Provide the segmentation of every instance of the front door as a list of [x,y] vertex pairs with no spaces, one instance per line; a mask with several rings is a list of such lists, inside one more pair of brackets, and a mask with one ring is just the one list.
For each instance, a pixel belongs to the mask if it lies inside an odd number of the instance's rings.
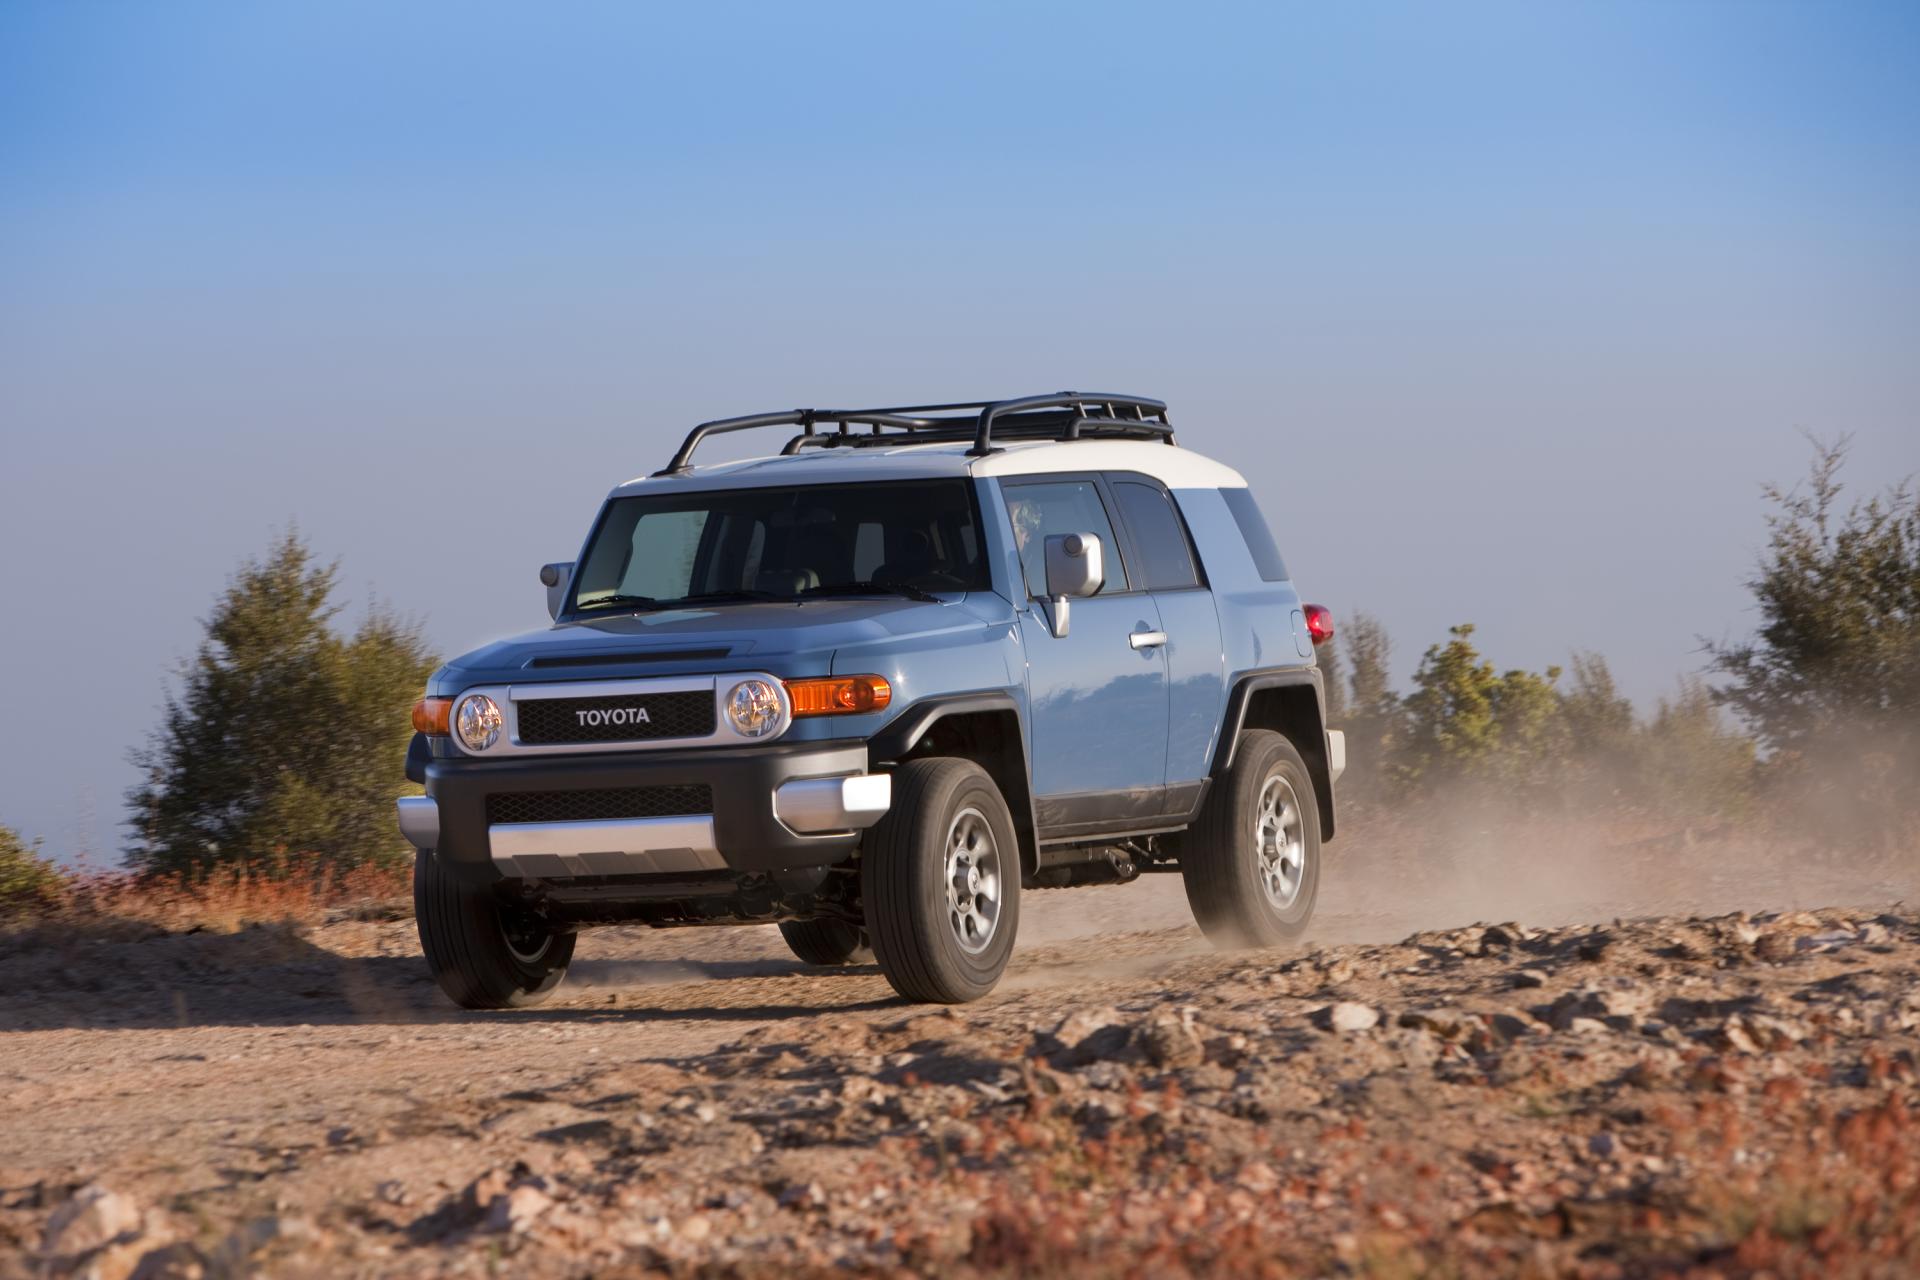
[[[1044,836],[1095,830],[1162,814],[1166,778],[1168,725],[1167,669],[1160,617],[1152,596],[1132,582],[1110,519],[1102,486],[1093,477],[1051,476],[1002,484],[1031,599],[1021,617],[1030,704],[1031,766],[1036,812]],[[1056,637],[1039,602],[1045,595],[1044,542],[1049,535],[1090,532],[1102,540],[1106,580],[1099,594],[1071,601],[1068,634]]]

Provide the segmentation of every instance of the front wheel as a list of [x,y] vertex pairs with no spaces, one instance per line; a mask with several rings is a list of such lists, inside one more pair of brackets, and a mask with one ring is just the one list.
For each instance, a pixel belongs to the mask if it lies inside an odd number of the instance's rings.
[[1009,809],[990,776],[974,762],[953,757],[912,760],[893,771],[893,806],[862,840],[861,867],[863,910],[878,965],[896,991],[908,1000],[961,1004],[991,992],[1006,967],[1017,933],[1021,868],[1019,848]]
[[416,924],[425,957],[435,980],[445,994],[464,1009],[496,1009],[534,1005],[546,999],[563,980],[575,948],[575,934],[553,930],[532,913],[515,907],[487,888],[470,886],[445,871],[429,851],[416,853],[414,888]]
[[1293,742],[1270,730],[1247,730],[1241,735],[1232,768],[1214,784],[1197,823],[1180,837],[1180,866],[1192,913],[1209,940],[1224,948],[1262,947],[1297,940],[1307,928],[1316,901],[1320,864],[1319,814],[1311,777]]

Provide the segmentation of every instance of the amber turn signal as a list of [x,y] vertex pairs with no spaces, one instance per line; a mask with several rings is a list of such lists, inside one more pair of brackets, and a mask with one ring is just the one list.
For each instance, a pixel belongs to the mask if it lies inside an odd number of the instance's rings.
[[891,687],[885,679],[876,675],[800,679],[785,682],[795,717],[873,712],[886,708],[891,700]]
[[448,736],[450,732],[450,722],[452,698],[423,698],[414,705],[411,717],[413,727],[417,732],[430,736]]

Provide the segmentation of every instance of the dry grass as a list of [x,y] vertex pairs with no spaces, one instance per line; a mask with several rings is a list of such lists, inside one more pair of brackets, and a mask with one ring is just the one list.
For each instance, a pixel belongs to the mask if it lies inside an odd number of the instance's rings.
[[86,928],[126,924],[154,927],[169,933],[207,932],[230,933],[258,924],[314,925],[346,915],[364,918],[403,918],[411,912],[409,868],[371,864],[343,871],[318,861],[289,856],[270,873],[240,867],[196,877],[54,868],[53,880],[28,909],[14,912],[15,922],[37,924],[58,921]]

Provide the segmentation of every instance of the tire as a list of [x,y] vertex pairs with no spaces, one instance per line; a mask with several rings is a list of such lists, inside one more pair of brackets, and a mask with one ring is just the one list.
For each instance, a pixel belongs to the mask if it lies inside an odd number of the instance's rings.
[[805,964],[825,967],[871,963],[873,952],[865,931],[839,920],[823,919],[781,922],[779,930],[793,954]]
[[[861,883],[864,912],[877,963],[893,988],[910,1001],[953,1004],[977,999],[992,991],[1006,966],[1017,934],[1021,867],[1019,845],[1008,808],[988,773],[969,760],[950,758],[912,760],[893,771],[893,808],[866,834],[861,855]],[[950,866],[956,875],[973,874],[949,891]]]
[[1271,946],[1297,940],[1308,926],[1316,900],[1321,858],[1318,806],[1310,774],[1294,745],[1279,732],[1248,729],[1239,738],[1233,766],[1212,788],[1198,821],[1180,839],[1180,864],[1188,902],[1202,931],[1214,945],[1226,949]]
[[575,949],[575,934],[545,929],[531,914],[513,912],[491,889],[469,886],[446,872],[429,851],[416,853],[414,892],[416,924],[422,948],[436,983],[459,1006],[469,1009],[497,1009],[535,1005],[545,1000],[561,984]]

